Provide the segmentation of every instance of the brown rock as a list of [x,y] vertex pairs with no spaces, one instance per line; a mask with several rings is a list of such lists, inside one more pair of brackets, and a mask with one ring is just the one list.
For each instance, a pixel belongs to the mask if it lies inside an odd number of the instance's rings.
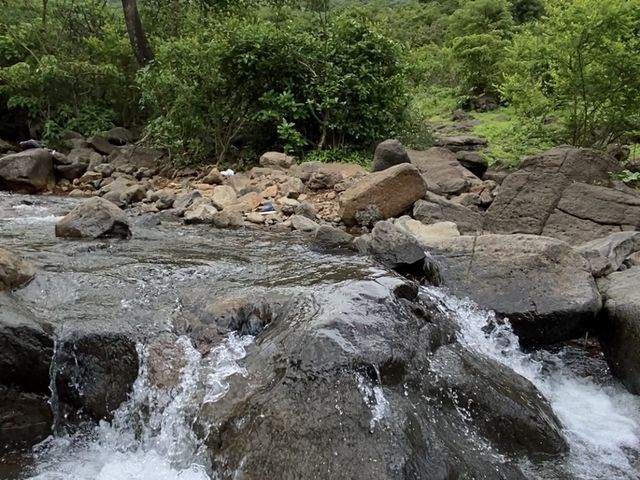
[[261,156],[259,162],[261,167],[269,168],[273,168],[285,170],[291,167],[295,162],[295,158],[280,152],[267,152]]
[[426,183],[415,166],[408,164],[401,164],[383,171],[374,173],[362,178],[353,186],[344,192],[340,198],[340,215],[344,223],[348,225],[357,225],[357,214],[372,208],[378,211],[383,219],[400,215],[412,206],[416,201],[424,196],[426,192]]
[[207,174],[202,180],[202,183],[208,184],[212,184],[221,185],[224,181],[224,175],[223,177],[218,168],[214,167]]
[[113,203],[105,199],[98,197],[93,197],[75,208],[55,225],[55,233],[57,237],[80,238],[101,238],[112,237],[129,238],[131,235],[130,225],[124,212]]

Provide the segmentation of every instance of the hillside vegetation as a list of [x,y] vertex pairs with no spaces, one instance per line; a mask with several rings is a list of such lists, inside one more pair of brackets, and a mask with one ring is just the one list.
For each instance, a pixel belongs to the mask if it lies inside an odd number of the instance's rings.
[[131,45],[121,1],[100,0],[0,0],[0,137],[13,140],[37,136],[53,146],[69,129],[87,135],[119,125],[134,129],[145,142],[166,150],[177,163],[213,162],[240,165],[251,162],[266,149],[280,149],[313,159],[363,161],[377,142],[392,136],[417,149],[431,145],[434,128],[455,133],[465,117],[464,131],[487,137],[490,147],[485,153],[492,162],[514,164],[527,155],[559,143],[605,149],[628,144],[634,157],[640,129],[640,0],[370,0],[137,0],[137,5],[149,51],[141,57]]

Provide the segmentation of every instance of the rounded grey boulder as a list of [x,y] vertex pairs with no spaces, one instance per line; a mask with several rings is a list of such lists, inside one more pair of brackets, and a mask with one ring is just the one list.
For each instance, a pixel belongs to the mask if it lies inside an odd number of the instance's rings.
[[55,227],[55,232],[57,237],[77,238],[103,238],[116,237],[127,239],[131,236],[130,224],[123,210],[108,200],[98,197],[94,197],[83,203],[74,209],[57,223]]
[[400,141],[393,139],[389,139],[380,143],[377,147],[374,154],[373,171],[375,172],[385,170],[393,166],[403,163],[410,163],[410,158],[405,148]]

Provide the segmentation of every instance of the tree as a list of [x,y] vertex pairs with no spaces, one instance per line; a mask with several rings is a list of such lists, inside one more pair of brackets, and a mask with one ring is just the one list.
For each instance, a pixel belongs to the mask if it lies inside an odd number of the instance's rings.
[[544,14],[544,4],[542,0],[511,0],[511,12],[514,20],[517,24],[521,24],[538,19]]
[[504,71],[509,72],[502,86],[502,92],[518,111],[531,119],[543,122],[556,117],[564,131],[564,140],[575,145],[600,147],[620,140],[628,133],[640,127],[640,37],[638,33],[638,20],[640,16],[640,3],[636,1],[602,0],[556,0],[547,4],[547,18],[542,22],[534,23],[516,37]]
[[146,37],[138,10],[136,0],[122,0],[124,15],[130,42],[135,56],[139,64],[143,66],[149,63],[153,58],[153,53]]

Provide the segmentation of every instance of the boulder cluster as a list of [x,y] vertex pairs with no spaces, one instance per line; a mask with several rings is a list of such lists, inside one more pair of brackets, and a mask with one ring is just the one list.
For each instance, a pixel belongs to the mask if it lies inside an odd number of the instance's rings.
[[295,158],[280,152],[265,152],[257,166],[241,174],[211,166],[201,170],[167,167],[160,152],[130,143],[134,137],[126,129],[119,128],[88,139],[69,134],[66,154],[41,148],[32,148],[0,157],[0,188],[30,192],[49,190],[79,197],[90,197],[56,225],[57,236],[76,238],[130,237],[132,216],[151,217],[154,221],[212,225],[218,228],[267,228],[279,231],[299,231],[325,247],[348,249],[371,255],[402,274],[441,285],[510,320],[524,347],[539,348],[597,332],[612,370],[635,393],[640,393],[640,356],[636,340],[640,335],[640,299],[638,295],[640,258],[640,193],[615,179],[623,166],[613,157],[600,151],[562,146],[525,160],[516,171],[493,170],[478,152],[487,142],[477,137],[442,137],[434,147],[424,151],[408,150],[397,140],[383,141],[375,150],[372,173],[354,164],[308,162],[298,164]]

